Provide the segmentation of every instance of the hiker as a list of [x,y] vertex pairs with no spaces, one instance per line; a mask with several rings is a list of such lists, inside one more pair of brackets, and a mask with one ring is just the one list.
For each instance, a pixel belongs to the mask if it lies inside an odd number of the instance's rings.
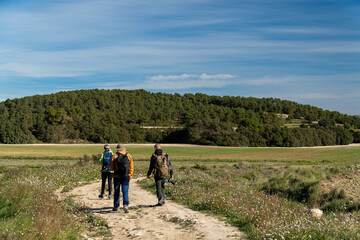
[[101,156],[99,160],[99,162],[102,166],[101,173],[102,177],[101,194],[97,197],[102,198],[104,197],[104,193],[106,181],[108,178],[108,198],[111,199],[112,187],[113,171],[110,170],[109,165],[112,158],[113,153],[111,149],[109,144],[105,144],[104,147],[104,151]]
[[128,213],[129,199],[129,195],[128,195],[130,179],[132,179],[133,174],[134,170],[133,164],[133,160],[130,154],[126,150],[125,145],[118,144],[116,148],[117,152],[114,154],[110,163],[110,170],[114,171],[114,204],[113,211],[118,211],[120,204],[120,184],[123,197],[123,208],[125,213]]
[[166,179],[170,174],[170,179],[173,180],[173,171],[170,160],[169,156],[161,149],[161,145],[157,143],[154,147],[155,153],[151,156],[149,169],[147,173],[147,178],[150,178],[150,176],[153,172],[156,185],[157,194],[158,202],[155,206],[161,206],[165,204],[165,183]]

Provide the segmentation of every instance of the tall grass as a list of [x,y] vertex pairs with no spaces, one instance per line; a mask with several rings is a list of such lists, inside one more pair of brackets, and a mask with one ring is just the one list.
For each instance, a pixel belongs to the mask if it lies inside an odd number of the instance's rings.
[[[177,169],[176,174],[177,185],[167,187],[169,197],[176,201],[184,204],[195,210],[205,211],[216,215],[223,216],[234,225],[239,227],[243,231],[247,233],[250,239],[360,239],[360,230],[358,227],[360,223],[360,213],[327,213],[323,218],[315,218],[307,214],[309,208],[305,205],[298,202],[289,200],[278,195],[271,195],[259,190],[258,186],[252,184],[240,174],[236,175],[236,171],[229,171],[227,166],[209,166],[196,164],[192,167],[182,167]],[[154,188],[152,181],[143,180],[141,184],[145,187],[153,190]]]
[[61,186],[65,186],[69,189],[78,185],[79,182],[90,181],[98,177],[98,173],[92,164],[74,164],[67,166],[54,165],[49,167],[44,167],[33,169],[24,168],[12,169],[6,171],[1,179],[0,186],[0,238],[5,239],[77,239],[82,230],[82,225],[76,220],[80,217],[77,213],[74,208],[68,208],[63,204],[59,203],[54,192]]
[[[58,188],[63,187],[63,191],[68,191],[80,184],[85,184],[100,177],[100,167],[98,164],[99,155],[83,155],[79,162],[66,165],[57,165],[34,167],[29,167],[13,168],[3,167],[0,169],[3,175],[0,180],[0,239],[80,239],[82,232],[88,227],[99,230],[93,236],[101,236],[110,237],[106,222],[96,217],[87,210],[76,205],[71,199],[67,199],[63,202],[59,202],[55,192]],[[135,162],[135,176],[145,176],[148,165],[147,161],[141,162]]]

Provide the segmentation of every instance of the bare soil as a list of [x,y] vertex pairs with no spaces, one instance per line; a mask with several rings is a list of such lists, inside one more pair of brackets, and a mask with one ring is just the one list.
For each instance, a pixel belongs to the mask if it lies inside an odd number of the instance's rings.
[[334,177],[330,180],[323,181],[321,184],[322,194],[326,193],[330,193],[331,189],[337,188],[339,190],[343,188],[347,196],[352,198],[354,202],[360,202],[360,171],[358,170],[346,175],[340,175],[336,177]]
[[[96,215],[106,220],[109,226],[113,239],[184,239],[188,240],[195,239],[213,240],[224,239],[241,239],[246,236],[236,228],[214,217],[206,215],[202,213],[191,210],[168,200],[164,206],[155,206],[157,199],[155,195],[141,188],[137,183],[137,178],[130,181],[129,199],[130,199],[129,213],[124,213],[122,206],[117,212],[112,211],[113,204],[113,200],[108,200],[106,195],[104,199],[98,199],[100,190],[101,182],[99,181],[76,188],[69,192],[65,193],[61,193],[61,198],[71,196],[75,201],[91,211]],[[101,237],[91,238],[93,239],[102,239],[102,235]]]

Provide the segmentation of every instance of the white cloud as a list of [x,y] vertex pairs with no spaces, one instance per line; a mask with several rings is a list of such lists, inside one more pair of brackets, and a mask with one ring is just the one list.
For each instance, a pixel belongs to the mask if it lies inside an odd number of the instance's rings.
[[183,73],[185,74],[173,75],[157,75],[149,77],[145,80],[139,83],[130,85],[125,82],[114,82],[103,84],[98,87],[103,88],[113,88],[136,89],[145,89],[152,90],[156,89],[167,90],[187,89],[198,88],[221,88],[226,87],[230,85],[251,85],[260,86],[269,85],[282,84],[290,80],[288,77],[284,78],[273,78],[265,77],[260,79],[244,80],[237,76],[232,74],[209,74],[205,73],[201,74],[191,74]]
[[197,74],[185,74],[173,75],[161,75],[151,76],[141,83],[130,85],[123,82],[116,83],[116,82],[104,84],[101,85],[101,87],[110,88],[118,88],[118,87],[126,89],[139,89],[156,90],[154,89],[167,90],[190,89],[195,88],[221,88],[236,83],[237,77],[233,75],[229,74],[215,74],[213,75],[204,73],[199,75]]
[[210,75],[205,73],[200,75],[191,74],[171,75],[162,75],[150,77],[150,78],[134,88],[155,89],[161,89],[165,90],[180,89],[203,88],[221,88],[229,85],[234,83],[236,77],[230,74],[222,74]]

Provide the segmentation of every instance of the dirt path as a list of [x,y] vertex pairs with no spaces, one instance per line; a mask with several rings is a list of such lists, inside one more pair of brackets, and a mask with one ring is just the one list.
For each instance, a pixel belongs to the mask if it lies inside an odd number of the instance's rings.
[[79,187],[66,194],[68,196],[72,195],[75,201],[82,204],[96,215],[106,220],[109,226],[114,239],[182,239],[190,240],[195,239],[241,239],[243,235],[238,229],[223,222],[213,217],[208,216],[199,212],[193,211],[178,204],[168,201],[164,206],[158,207],[153,206],[158,202],[156,196],[143,189],[137,184],[137,180],[131,180],[129,193],[130,199],[129,213],[124,213],[122,208],[116,212],[112,212],[113,200],[103,199],[98,198],[100,187],[100,181]]

